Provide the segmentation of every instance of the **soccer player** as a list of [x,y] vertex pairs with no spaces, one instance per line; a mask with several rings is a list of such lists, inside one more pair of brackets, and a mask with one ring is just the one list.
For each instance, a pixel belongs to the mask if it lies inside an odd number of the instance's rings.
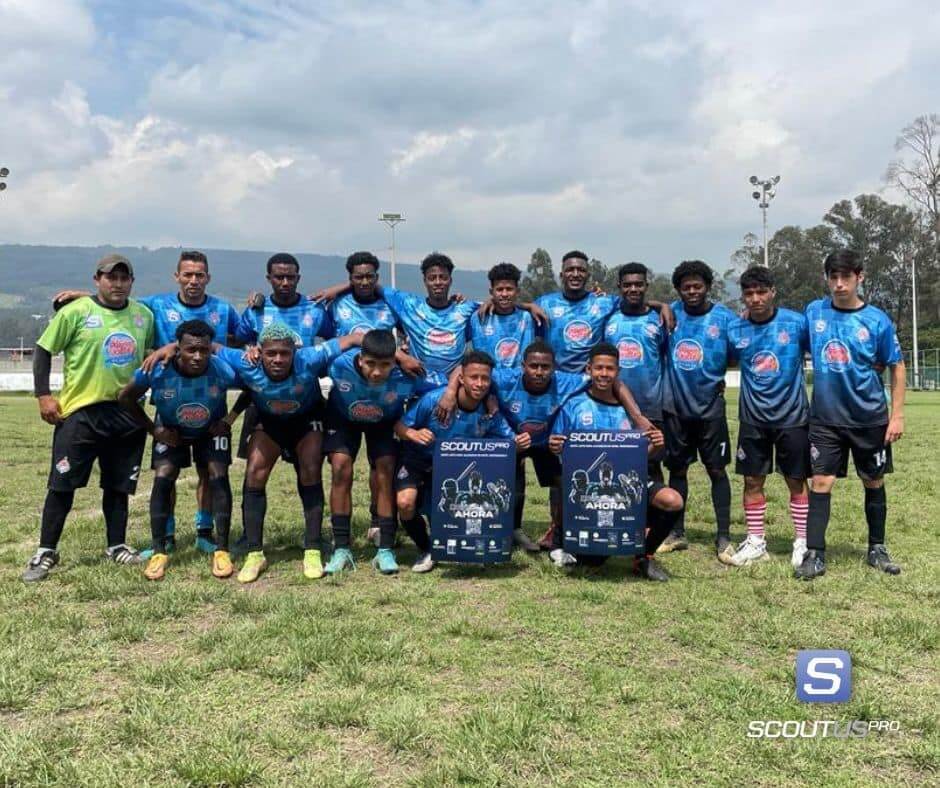
[[[115,253],[98,260],[94,276],[96,295],[78,298],[57,312],[39,339],[34,352],[34,387],[42,420],[55,426],[48,489],[43,509],[39,546],[22,576],[25,582],[42,581],[59,561],[57,547],[77,489],[86,486],[96,458],[101,472],[102,506],[107,532],[107,558],[119,564],[139,564],[140,556],[126,544],[128,496],[135,491],[147,433],[116,402],[118,392],[128,382],[153,341],[153,316],[148,309],[129,298],[135,274],[129,259]],[[49,383],[52,354],[65,353],[64,384],[58,397],[52,396]]]
[[349,275],[349,291],[329,303],[328,312],[338,335],[366,332],[373,329],[394,329],[398,324],[397,318],[383,298],[378,295],[377,290],[380,262],[375,255],[367,251],[352,253],[346,260],[346,269]]
[[416,378],[407,375],[396,362],[396,343],[394,335],[388,329],[373,329],[363,335],[361,348],[348,351],[333,361],[329,368],[329,376],[333,381],[328,400],[326,423],[328,427],[322,451],[329,457],[332,473],[330,502],[334,552],[324,571],[333,574],[354,566],[350,545],[352,505],[351,493],[355,460],[364,436],[373,479],[372,507],[380,537],[379,548],[372,565],[384,574],[397,574],[398,566],[393,551],[396,527],[394,516],[394,480],[398,450],[393,428],[403,412],[405,403],[414,396],[446,384],[448,379],[433,372],[424,377]]
[[[730,460],[729,434],[724,395],[724,379],[727,367],[728,347],[728,325],[737,318],[728,308],[709,299],[713,278],[713,271],[701,260],[683,261],[672,274],[672,283],[680,297],[672,306],[676,319],[676,326],[669,339],[668,384],[665,403],[666,464],[670,472],[669,486],[680,494],[687,506],[688,499],[687,469],[699,456],[711,481],[711,495],[717,523],[716,551],[719,562],[728,563],[735,551],[730,538],[731,490],[726,468]],[[686,548],[684,514],[680,514],[673,531],[663,544],[663,552]]]
[[[230,433],[232,423],[226,419],[226,391],[235,385],[236,377],[231,367],[219,357],[211,355],[216,328],[201,320],[189,320],[178,325],[175,334],[179,350],[174,358],[148,371],[137,369],[133,379],[123,387],[118,397],[119,403],[153,438],[151,466],[155,473],[150,499],[150,511],[152,544],[145,575],[150,581],[164,578],[168,562],[168,521],[172,507],[172,493],[181,468],[189,467],[194,462],[208,471],[217,542],[212,561],[212,574],[221,579],[232,575],[233,569],[228,550],[232,497],[228,468],[231,463]],[[150,419],[139,402],[150,389],[157,414],[156,421]]]
[[[549,439],[549,448],[556,455],[561,455],[568,435],[573,431],[632,430],[633,426],[625,409],[614,394],[614,386],[619,374],[619,350],[609,343],[603,342],[590,349],[587,370],[591,381],[588,391],[570,397],[556,416]],[[670,531],[676,518],[683,508],[683,502],[678,493],[651,476],[647,483],[647,513],[649,530],[645,542],[645,555],[634,559],[634,572],[650,580],[667,581],[669,577],[653,558],[658,546]],[[558,567],[573,566],[579,559],[563,549],[563,530],[559,528],[553,532],[553,547],[549,557]],[[661,431],[654,428],[647,431],[651,455],[663,446],[664,439]],[[585,560],[589,564],[597,561]]]
[[489,414],[484,401],[490,389],[494,360],[482,351],[468,351],[462,359],[462,367],[458,377],[457,408],[445,425],[437,416],[438,401],[446,389],[442,388],[427,393],[395,424],[395,433],[403,442],[401,458],[395,480],[398,512],[403,526],[418,548],[420,553],[411,570],[420,573],[431,571],[435,565],[430,552],[431,546],[425,518],[420,514],[424,496],[431,483],[434,441],[461,437],[487,437],[516,438],[517,447],[521,438],[515,436],[499,412]]
[[[808,581],[825,573],[825,534],[830,515],[830,494],[836,478],[846,476],[849,451],[865,491],[865,512],[868,528],[868,565],[890,574],[900,574],[901,568],[892,561],[884,545],[887,506],[883,475],[893,472],[892,445],[903,436],[906,373],[895,327],[885,312],[861,300],[857,289],[865,281],[862,261],[856,252],[843,248],[826,256],[824,270],[831,296],[810,303],[806,309],[814,371],[809,433],[812,479],[810,487],[806,556],[794,576]],[[890,367],[892,395],[890,417],[879,368]]]
[[496,369],[517,368],[521,365],[523,352],[537,336],[536,326],[531,314],[518,306],[520,270],[510,263],[499,263],[488,271],[489,291],[493,306],[492,311],[483,317],[480,312],[474,313],[470,320],[470,340],[474,349],[486,352],[495,360]]
[[741,274],[740,283],[747,318],[736,318],[728,327],[729,353],[739,363],[741,378],[736,473],[744,476],[743,506],[748,535],[730,559],[731,565],[742,566],[768,558],[764,522],[767,505],[764,491],[766,476],[773,471],[775,454],[777,471],[781,473],[789,490],[789,508],[795,531],[791,560],[795,569],[801,565],[806,548],[806,519],[808,507],[806,480],[809,474],[809,407],[804,385],[803,358],[810,345],[805,315],[776,306],[773,273],[765,267],[753,266]]

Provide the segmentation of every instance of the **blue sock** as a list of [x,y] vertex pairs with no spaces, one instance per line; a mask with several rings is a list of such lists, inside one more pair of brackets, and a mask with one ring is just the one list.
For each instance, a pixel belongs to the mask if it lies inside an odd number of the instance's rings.
[[195,526],[197,531],[208,531],[212,530],[213,524],[212,512],[200,509],[196,513],[194,519]]
[[166,530],[165,532],[167,536],[171,536],[175,535],[176,522],[174,515],[170,515],[167,520],[166,525]]

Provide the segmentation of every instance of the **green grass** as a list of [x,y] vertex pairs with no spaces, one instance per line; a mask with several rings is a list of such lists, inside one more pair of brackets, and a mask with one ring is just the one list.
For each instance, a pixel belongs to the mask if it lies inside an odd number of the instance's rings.
[[[354,528],[360,570],[339,580],[305,581],[300,573],[300,509],[289,468],[280,467],[272,479],[266,537],[271,568],[253,588],[211,578],[207,561],[192,550],[193,475],[187,471],[179,487],[180,548],[163,583],[147,583],[138,570],[103,563],[104,532],[95,485],[79,493],[61,545],[63,563],[43,585],[27,586],[18,579],[37,538],[51,435],[29,398],[0,397],[0,785],[474,785],[757,784],[937,784],[940,766],[940,494],[940,395],[914,394],[908,407],[907,434],[895,453],[896,472],[889,480],[889,547],[905,569],[896,579],[865,568],[861,485],[854,478],[837,485],[829,538],[829,574],[811,585],[792,581],[789,560],[791,530],[781,480],[770,484],[768,533],[775,560],[751,569],[730,570],[712,558],[712,508],[701,467],[693,469],[689,520],[692,549],[663,559],[674,582],[655,585],[632,579],[624,561],[562,575],[540,558],[518,555],[507,566],[487,569],[442,567],[429,575],[378,576],[367,565],[364,468],[360,467]],[[841,707],[805,706],[794,701],[793,657],[799,648],[846,648],[854,660],[854,698]],[[750,720],[856,719],[899,719],[901,734],[849,740],[752,740],[745,737]],[[133,542],[147,543],[147,474],[131,507]],[[526,530],[538,537],[547,519],[547,497],[532,488]],[[739,480],[735,479],[734,535],[743,534]],[[399,555],[407,563],[415,551],[406,540]],[[237,491],[243,466],[232,466]]]

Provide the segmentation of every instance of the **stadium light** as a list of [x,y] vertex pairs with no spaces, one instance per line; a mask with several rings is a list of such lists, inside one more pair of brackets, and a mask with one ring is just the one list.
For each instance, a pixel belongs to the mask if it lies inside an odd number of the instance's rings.
[[379,221],[385,224],[390,228],[391,234],[391,244],[390,248],[391,256],[391,286],[396,288],[396,253],[395,230],[396,225],[406,220],[401,213],[391,212],[382,212],[379,217]]
[[777,175],[770,179],[760,179],[755,174],[749,177],[749,183],[755,186],[760,186],[760,191],[756,191],[752,192],[752,198],[758,201],[758,206],[762,210],[763,230],[764,263],[765,267],[769,267],[769,259],[767,229],[767,210],[770,203],[776,194],[776,186],[780,181],[780,175]]

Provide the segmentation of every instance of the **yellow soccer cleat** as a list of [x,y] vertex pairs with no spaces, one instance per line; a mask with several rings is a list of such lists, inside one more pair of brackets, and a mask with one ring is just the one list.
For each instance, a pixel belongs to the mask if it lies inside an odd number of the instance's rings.
[[267,561],[262,551],[254,551],[247,554],[243,565],[238,575],[238,581],[242,583],[250,583],[256,581],[260,575],[267,567]]
[[144,574],[147,579],[154,581],[163,579],[165,575],[168,562],[168,556],[164,553],[155,553],[150,558],[144,570]]
[[212,567],[212,573],[214,577],[222,579],[230,577],[234,573],[234,569],[229,552],[222,550],[218,550],[213,552]]
[[325,573],[323,568],[321,554],[320,550],[310,549],[304,550],[303,563],[303,574],[308,579],[319,579],[323,577]]

